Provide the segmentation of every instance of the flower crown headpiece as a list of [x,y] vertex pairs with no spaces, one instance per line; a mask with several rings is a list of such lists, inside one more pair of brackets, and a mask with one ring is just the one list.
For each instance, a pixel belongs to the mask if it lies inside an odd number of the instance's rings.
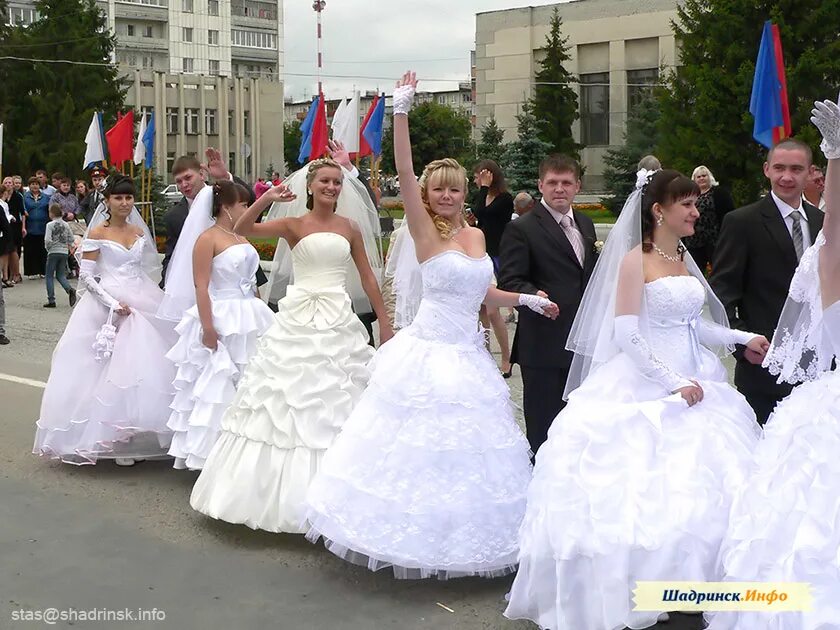
[[331,166],[340,167],[340,165],[333,159],[329,157],[324,157],[316,159],[310,162],[308,166],[308,172],[312,172],[314,170],[323,166]]
[[661,169],[650,170],[646,169],[641,169],[636,173],[637,177],[635,187],[637,190],[641,190],[643,195],[645,193],[648,185],[649,185],[656,173],[658,173]]

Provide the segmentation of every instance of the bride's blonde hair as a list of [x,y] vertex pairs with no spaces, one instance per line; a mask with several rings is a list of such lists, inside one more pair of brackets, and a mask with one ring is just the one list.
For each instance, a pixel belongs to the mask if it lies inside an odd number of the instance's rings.
[[[433,212],[428,199],[427,188],[432,179],[437,183],[447,187],[460,186],[466,194],[468,183],[466,171],[457,161],[451,158],[446,158],[433,161],[426,166],[419,180],[421,199],[424,207],[432,219],[435,226],[442,238],[449,239],[453,237],[454,227],[447,220]],[[460,216],[460,227],[466,226],[466,222],[462,212]]]

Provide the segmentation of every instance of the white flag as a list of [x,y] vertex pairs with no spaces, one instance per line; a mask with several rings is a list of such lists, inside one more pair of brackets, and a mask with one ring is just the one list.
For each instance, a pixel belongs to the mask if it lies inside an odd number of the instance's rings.
[[344,123],[343,122],[347,105],[347,100],[343,98],[332,116],[331,128],[333,132],[334,139],[336,139],[337,132],[343,127]]
[[141,164],[145,159],[146,147],[143,141],[143,137],[147,127],[147,117],[144,111],[140,124],[138,132],[138,140],[135,145],[133,160],[134,164]]
[[98,113],[94,112],[92,121],[90,125],[85,138],[86,148],[83,164],[83,169],[87,168],[93,163],[105,160],[105,155],[102,143],[102,134],[99,123]]
[[359,135],[360,131],[359,108],[359,92],[356,92],[343,111],[340,128],[333,122],[333,139],[342,142],[346,150],[350,153],[357,153],[359,150]]

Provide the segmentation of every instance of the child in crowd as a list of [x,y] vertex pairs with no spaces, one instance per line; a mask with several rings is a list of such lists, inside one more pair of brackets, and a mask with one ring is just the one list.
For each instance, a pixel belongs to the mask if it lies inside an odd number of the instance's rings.
[[69,297],[69,303],[71,307],[76,303],[76,292],[67,280],[68,264],[68,257],[75,249],[74,237],[70,229],[62,217],[63,213],[62,208],[59,204],[50,204],[48,211],[51,220],[46,227],[44,244],[47,251],[46,274],[46,286],[48,301],[43,306],[47,308],[55,308],[54,279],[58,281],[67,293]]

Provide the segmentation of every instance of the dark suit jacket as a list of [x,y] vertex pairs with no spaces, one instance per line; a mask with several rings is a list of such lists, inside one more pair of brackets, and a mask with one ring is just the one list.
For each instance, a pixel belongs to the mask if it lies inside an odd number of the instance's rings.
[[[165,249],[162,264],[162,276],[160,287],[164,288],[167,268],[189,211],[189,205],[186,197],[182,197],[180,201],[174,204],[165,214],[163,219],[166,232]],[[255,195],[251,187],[244,181],[233,175],[233,180],[246,188],[249,192],[249,206],[255,202]],[[267,279],[262,269],[258,267],[256,277],[258,286],[265,284]]]
[[559,317],[553,321],[526,308],[519,308],[519,320],[513,342],[511,361],[523,367],[565,369],[570,366],[572,355],[565,347],[572,324],[588,281],[594,268],[597,256],[594,246],[596,239],[594,224],[590,218],[579,212],[574,213],[575,221],[584,238],[585,250],[584,264],[580,266],[571,244],[560,226],[542,204],[538,203],[533,210],[514,221],[509,222],[501,238],[499,288],[508,291],[533,294],[542,289],[560,308]]
[[[759,201],[725,214],[713,260],[710,285],[725,307],[732,327],[772,338],[785,302],[793,275],[798,264],[791,235],[772,197],[768,195]],[[735,353],[737,361],[735,377],[736,386],[743,392],[750,392],[783,395],[791,388],[777,385],[773,376],[766,370],[746,361],[742,348]],[[812,245],[821,229],[824,217],[822,211],[807,203],[803,203]]]

